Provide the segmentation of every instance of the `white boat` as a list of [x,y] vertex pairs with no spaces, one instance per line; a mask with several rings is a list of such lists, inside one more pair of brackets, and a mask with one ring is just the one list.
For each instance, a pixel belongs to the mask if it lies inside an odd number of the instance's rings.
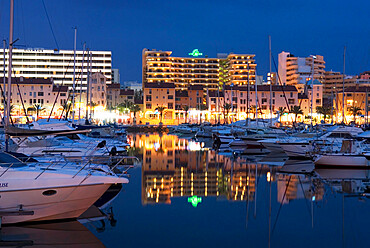
[[367,156],[362,153],[363,149],[362,142],[350,139],[351,140],[343,139],[341,150],[338,152],[319,155],[314,161],[315,167],[348,167],[352,168],[363,167],[369,167],[370,163]]
[[87,169],[87,165],[81,166],[58,166],[58,163],[41,163],[37,162],[25,163],[6,153],[0,153],[0,176],[1,180],[0,189],[1,200],[0,211],[0,215],[3,223],[12,223],[77,218],[101,197],[112,184],[122,183],[128,183],[128,179],[117,175],[91,169]]

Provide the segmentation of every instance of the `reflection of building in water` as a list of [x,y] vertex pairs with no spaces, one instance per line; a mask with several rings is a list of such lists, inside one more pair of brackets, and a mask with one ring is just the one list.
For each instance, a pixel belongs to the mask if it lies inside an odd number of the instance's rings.
[[[143,154],[142,177],[142,200],[143,204],[157,203],[166,203],[171,204],[171,197],[200,196],[224,196],[228,199],[235,201],[244,200],[248,199],[253,200],[255,196],[256,178],[256,164],[248,164],[245,160],[238,158],[229,158],[218,154],[214,151],[201,148],[201,144],[191,141],[180,139],[176,136],[166,135],[161,136],[157,135],[150,135],[137,139],[135,144],[144,148]],[[268,180],[274,180],[276,170],[273,170],[271,176],[268,166],[257,165],[257,175],[267,175]]]
[[305,177],[301,175],[297,175],[277,174],[277,187],[278,195],[277,199],[279,203],[288,204],[291,200],[298,199],[305,199],[305,198],[314,200],[318,201],[323,199],[324,191],[324,186],[320,180],[314,179],[310,179],[309,177]]

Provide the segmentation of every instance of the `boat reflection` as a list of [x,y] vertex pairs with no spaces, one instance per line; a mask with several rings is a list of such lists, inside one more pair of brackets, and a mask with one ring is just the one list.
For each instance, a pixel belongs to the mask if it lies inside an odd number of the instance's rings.
[[84,225],[77,221],[71,221],[68,222],[40,224],[16,226],[8,226],[2,227],[1,231],[0,246],[3,247],[73,247],[85,248],[105,247],[101,241],[87,228]]
[[345,196],[350,197],[348,196],[370,197],[370,170],[366,170],[336,169],[316,169],[315,171],[322,180],[336,192],[341,193]]

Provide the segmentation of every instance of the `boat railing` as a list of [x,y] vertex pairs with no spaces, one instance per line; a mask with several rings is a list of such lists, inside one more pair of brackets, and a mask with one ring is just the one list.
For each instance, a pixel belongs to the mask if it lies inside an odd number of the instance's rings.
[[[4,169],[4,171],[0,176],[1,178],[14,164],[15,163],[11,163],[9,167],[8,165],[5,171]],[[2,164],[5,164],[3,163],[0,164],[2,167]],[[9,163],[4,163],[7,164]]]

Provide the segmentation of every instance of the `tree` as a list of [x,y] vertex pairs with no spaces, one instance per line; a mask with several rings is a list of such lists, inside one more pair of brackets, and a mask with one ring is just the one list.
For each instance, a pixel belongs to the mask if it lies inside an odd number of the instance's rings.
[[350,113],[353,115],[354,119],[354,123],[356,124],[356,117],[357,115],[361,115],[361,108],[353,106],[349,108]]
[[281,122],[281,118],[284,113],[286,112],[286,108],[284,107],[280,107],[278,108],[279,116],[279,122]]
[[94,102],[90,102],[91,112],[94,117],[94,110],[97,105],[98,107],[98,104]]
[[[207,110],[207,106],[205,104],[201,104],[198,106],[198,110],[202,111]],[[200,116],[200,124],[202,120],[202,115],[203,115],[201,111]]]
[[35,104],[34,103],[33,108],[36,112],[36,122],[39,118],[39,113],[44,110],[46,109],[40,104]]
[[[224,125],[225,123],[228,124],[228,120],[229,112],[232,107],[233,106],[229,103],[225,103],[227,104],[224,104],[223,109],[224,107]],[[225,113],[226,110],[226,115]]]
[[324,122],[325,124],[326,117],[329,116],[330,116],[332,110],[331,107],[327,106],[317,106],[316,108],[316,112],[322,115],[323,115]]
[[252,105],[251,107],[250,105],[250,111],[253,115],[253,119],[255,119],[257,115],[258,107],[257,109],[256,105]]
[[295,126],[297,115],[301,114],[302,115],[303,113],[302,108],[301,110],[300,106],[294,105],[296,106],[292,106],[290,112],[291,114],[292,112],[295,116],[295,117],[294,121],[293,126]]
[[159,106],[155,109],[160,113],[160,125],[162,123],[163,117],[163,113],[166,108],[165,106]]
[[122,106],[128,109],[134,104],[130,101],[126,100],[124,100],[124,102],[119,105],[123,104],[122,105]]
[[132,103],[126,100],[124,101],[126,102],[120,103],[117,107],[117,109],[119,113],[124,113],[128,111],[130,106],[132,106],[128,103]]
[[130,106],[130,111],[134,113],[134,118],[133,122],[135,126],[136,124],[136,113],[140,111],[141,109],[139,105],[135,104]]
[[188,117],[188,112],[190,108],[188,105],[184,105],[186,106],[183,106],[183,110],[185,111],[185,121],[187,124],[188,119],[187,121]]

